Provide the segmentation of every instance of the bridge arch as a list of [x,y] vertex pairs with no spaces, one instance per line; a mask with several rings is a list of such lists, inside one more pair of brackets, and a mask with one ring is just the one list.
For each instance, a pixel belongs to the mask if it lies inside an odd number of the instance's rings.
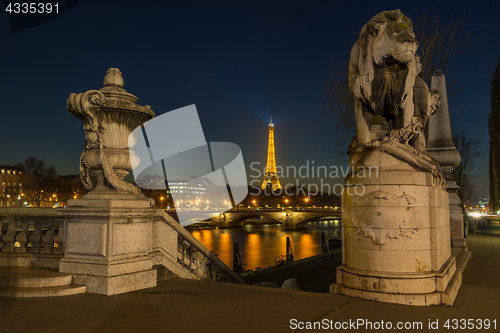
[[[294,224],[296,229],[302,229],[307,228],[307,224],[311,222],[316,221],[319,219],[318,217],[311,217],[309,218],[308,218],[301,220],[298,222]],[[329,218],[339,220],[341,219],[341,217],[337,215],[333,215],[331,216],[325,216],[320,218],[324,218]]]
[[[271,209],[267,210],[261,209],[256,210],[232,210],[224,212],[193,212],[193,222],[206,223],[219,226],[221,228],[242,227],[244,222],[252,218],[259,217],[267,218],[271,221],[284,225],[284,229],[304,229],[309,222],[322,218],[340,219],[341,215],[340,212],[335,211],[313,210],[307,210],[303,209],[299,210],[295,210],[289,209],[285,210]],[[200,222],[200,217],[206,217],[203,222]]]
[[322,217],[340,218],[339,212],[315,210],[300,210],[296,211],[288,209],[289,210],[279,210],[273,209],[271,210],[253,210],[237,211],[239,210],[225,212],[223,217],[219,217],[218,222],[219,227],[241,227],[246,220],[260,216],[263,217],[268,218],[272,221],[284,225],[285,229],[302,229],[306,228],[307,223]]
[[227,219],[227,223],[224,224],[224,226],[229,227],[240,227],[244,225],[246,221],[258,217],[264,218],[268,218],[272,221],[278,224],[283,224],[283,221],[279,221],[281,220],[275,218],[275,216],[268,214],[265,211],[264,213],[258,212],[253,213],[255,214],[246,214],[243,216],[232,218]]

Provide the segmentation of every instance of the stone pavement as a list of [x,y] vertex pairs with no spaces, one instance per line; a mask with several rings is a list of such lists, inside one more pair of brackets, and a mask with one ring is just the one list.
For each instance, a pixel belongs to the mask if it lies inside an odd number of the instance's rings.
[[[463,284],[453,307],[444,306],[418,307],[380,303],[345,296],[319,293],[288,291],[270,288],[178,279],[160,282],[157,287],[121,295],[107,296],[88,294],[47,298],[0,298],[0,332],[153,332],[285,332],[300,331],[291,329],[290,321],[313,322],[322,320],[349,324],[349,320],[366,320],[379,323],[383,320],[386,326],[388,321],[395,327],[398,322],[421,322],[423,327],[419,331],[428,332],[428,322],[438,320],[439,328],[433,332],[456,331],[443,326],[447,319],[483,319],[496,320],[496,331],[500,328],[500,237],[488,235],[469,235],[469,248],[473,255],[463,273]],[[382,329],[371,330],[359,325],[358,331],[386,331]],[[488,331],[495,331],[492,326]],[[473,332],[481,330],[467,330]]]

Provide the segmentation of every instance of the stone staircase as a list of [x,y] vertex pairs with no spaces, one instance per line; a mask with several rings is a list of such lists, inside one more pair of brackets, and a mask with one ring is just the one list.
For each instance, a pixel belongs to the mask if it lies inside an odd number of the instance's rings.
[[86,292],[86,286],[72,284],[72,275],[59,273],[57,269],[36,268],[28,267],[12,267],[0,266],[0,297],[40,297],[63,296],[78,294]]

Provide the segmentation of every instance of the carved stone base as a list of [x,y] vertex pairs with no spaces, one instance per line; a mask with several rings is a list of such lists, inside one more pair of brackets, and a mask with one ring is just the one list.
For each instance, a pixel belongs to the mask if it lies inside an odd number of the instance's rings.
[[[74,200],[72,207],[64,210],[65,236],[64,257],[61,261],[59,267],[60,272],[74,274],[75,282],[87,285],[87,292],[92,292],[109,295],[156,286],[156,272],[153,268],[153,262],[150,255],[152,248],[153,220],[156,215],[156,210],[149,208],[124,208],[124,201],[131,207],[139,207],[145,200],[125,200],[113,197],[101,201],[92,198],[88,199]],[[91,205],[99,204],[97,208]]]
[[337,284],[333,284],[330,288],[332,293],[336,293],[384,302],[396,303],[400,304],[424,306],[441,304],[441,294],[445,293],[448,285],[456,271],[456,264],[454,256],[448,260],[439,272],[417,273],[397,273],[356,270],[344,265],[337,267]]
[[441,305],[441,293],[436,292],[423,294],[401,294],[391,293],[373,292],[350,288],[342,284],[332,284],[330,287],[330,293],[340,294],[355,297],[376,301],[390,303],[419,306]]
[[151,270],[153,266],[153,262],[152,257],[144,256],[123,260],[117,260],[108,262],[92,261],[88,260],[84,261],[80,259],[72,258],[65,258],[60,261],[59,268],[60,272],[82,275],[86,275],[91,274],[97,276],[101,276],[108,277],[128,274],[140,271],[144,271]]
[[143,289],[154,287],[156,286],[156,270],[149,270],[129,274],[109,277],[82,275],[73,275],[73,281],[75,284],[87,286],[87,292],[101,294],[109,296],[133,291]]
[[80,199],[69,199],[66,207],[78,208],[76,207],[99,208],[150,208],[152,204],[150,200],[139,199],[133,194],[126,192],[117,192],[112,190],[106,191],[95,191],[95,190],[86,194]]
[[440,304],[440,293],[445,291],[456,269],[455,259],[451,254],[450,227],[448,195],[441,180],[429,172],[421,171],[396,157],[377,151],[353,154],[351,162],[355,172],[346,178],[346,186],[342,195],[342,221],[343,265],[338,268],[337,281],[340,285],[336,290],[349,295],[389,302],[418,305]]

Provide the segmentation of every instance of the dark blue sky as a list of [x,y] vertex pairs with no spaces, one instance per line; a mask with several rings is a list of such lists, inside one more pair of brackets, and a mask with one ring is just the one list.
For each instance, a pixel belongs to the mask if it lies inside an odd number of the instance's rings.
[[82,123],[65,111],[66,100],[70,93],[102,88],[102,80],[108,67],[117,67],[123,72],[126,90],[140,98],[138,104],[149,104],[157,115],[192,104],[196,104],[207,141],[232,141],[241,147],[249,176],[256,174],[248,167],[253,161],[265,166],[267,143],[267,126],[271,113],[276,127],[277,164],[298,167],[314,161],[315,165],[343,165],[323,152],[332,146],[331,128],[333,123],[321,116],[325,73],[332,68],[332,59],[340,61],[348,56],[359,30],[373,16],[381,11],[399,8],[415,21],[417,9],[424,5],[428,13],[436,12],[442,21],[460,18],[466,9],[468,19],[464,32],[472,32],[482,43],[473,55],[456,55],[450,64],[453,70],[446,80],[459,80],[463,90],[458,99],[450,100],[452,128],[465,130],[483,139],[483,157],[478,164],[477,194],[488,195],[488,141],[487,118],[490,111],[489,89],[492,71],[500,54],[498,10],[500,6],[492,1],[436,1],[406,6],[400,1],[318,1],[243,2],[101,1],[80,0],[77,6],[66,14],[45,24],[13,34],[6,14],[0,14],[1,65],[0,98],[1,104],[0,164],[14,164],[32,155],[43,158],[62,174],[77,173],[84,137]]

